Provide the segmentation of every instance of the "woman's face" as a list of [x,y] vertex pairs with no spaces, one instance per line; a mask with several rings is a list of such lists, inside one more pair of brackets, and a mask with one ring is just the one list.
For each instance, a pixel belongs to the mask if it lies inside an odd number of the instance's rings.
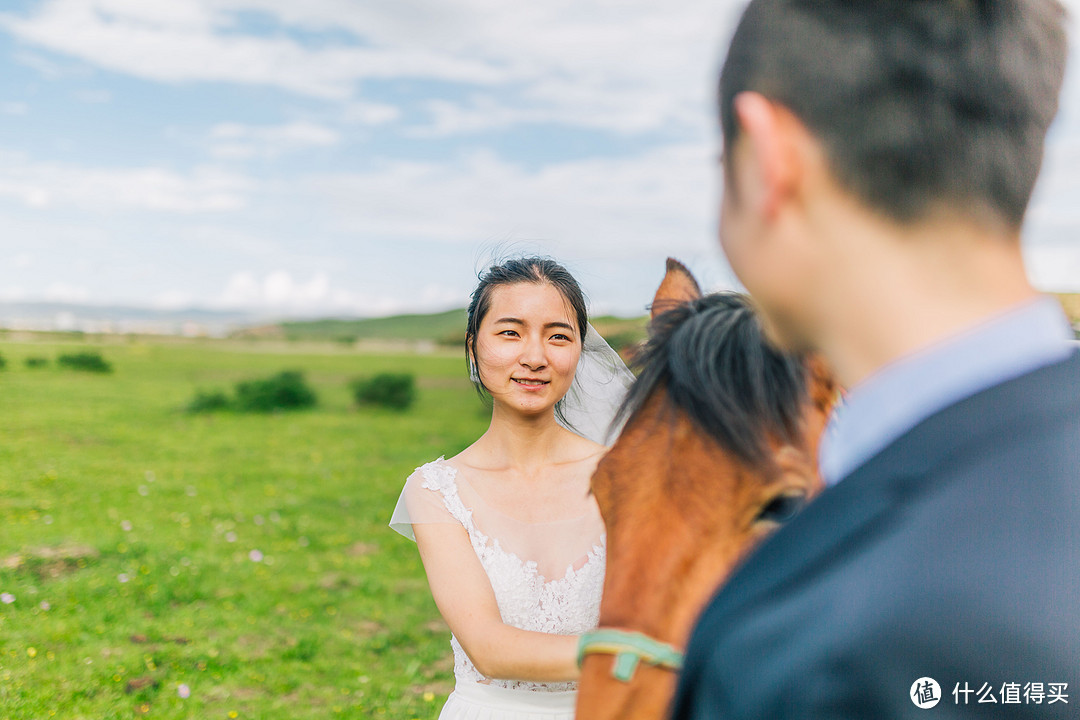
[[570,306],[556,288],[550,284],[517,283],[498,286],[492,290],[488,311],[482,320],[477,333],[476,362],[481,380],[496,402],[528,414],[537,414],[551,409],[567,392],[573,380],[582,345],[577,323]]

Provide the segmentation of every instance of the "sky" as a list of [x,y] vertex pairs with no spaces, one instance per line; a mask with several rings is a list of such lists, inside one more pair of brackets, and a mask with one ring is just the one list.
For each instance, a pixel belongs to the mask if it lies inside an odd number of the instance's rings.
[[[670,254],[688,263],[708,290],[738,287],[716,243],[719,140],[712,109],[715,77],[726,42],[743,3],[739,0],[547,0],[535,3],[477,0],[5,0],[0,6],[0,302],[56,301],[176,309],[195,307],[284,316],[372,316],[463,307],[480,271],[494,258],[533,252],[560,259],[581,280],[594,312],[637,316],[650,300]],[[1080,290],[1080,71],[1074,50],[1059,116],[1052,128],[1043,172],[1023,234],[1031,278],[1043,290]]]

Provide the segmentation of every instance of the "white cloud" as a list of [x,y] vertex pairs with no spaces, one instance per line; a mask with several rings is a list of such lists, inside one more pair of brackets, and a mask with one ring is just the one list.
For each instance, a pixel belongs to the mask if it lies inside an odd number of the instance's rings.
[[184,174],[156,167],[132,168],[91,168],[50,163],[34,163],[16,154],[0,154],[0,197],[12,198],[30,208],[40,209],[71,206],[96,213],[135,209],[176,213],[217,212],[235,210],[244,207],[251,182],[241,175],[212,167],[201,167]]
[[[70,63],[61,63],[45,57],[39,53],[24,51],[17,51],[12,54],[12,58],[19,63],[34,70],[46,80],[57,80],[63,77],[80,73],[84,74],[86,70],[78,70]],[[0,13],[0,28],[5,28],[4,15]]]
[[9,286],[7,287],[0,288],[0,300],[11,302],[17,302],[27,298],[27,294],[23,287],[19,286]]
[[306,283],[296,282],[288,271],[278,270],[266,275],[260,280],[251,272],[238,272],[231,276],[225,289],[216,304],[225,307],[256,309],[270,308],[277,309],[303,309],[324,306],[330,298],[330,289],[328,277],[324,274],[317,274]]
[[89,104],[98,104],[107,103],[112,100],[112,93],[106,90],[97,89],[95,90],[88,89],[75,92],[75,97],[82,102]]
[[44,298],[51,301],[62,302],[82,303],[90,300],[91,294],[88,289],[82,286],[77,286],[59,281],[49,283],[44,292]]
[[244,159],[254,157],[274,158],[284,153],[310,148],[335,146],[341,141],[340,133],[330,128],[310,122],[296,122],[278,126],[253,126],[234,123],[226,123],[215,126],[210,133],[212,156],[224,159]]
[[0,25],[24,42],[83,59],[98,66],[152,80],[168,82],[215,81],[275,86],[303,95],[341,99],[350,97],[356,80],[370,78],[423,77],[474,83],[489,83],[503,78],[503,73],[485,63],[432,52],[421,46],[388,49],[362,45],[310,48],[286,36],[264,37],[240,33],[234,17],[225,11],[258,9],[259,3],[238,4],[223,9],[210,2],[145,3],[134,0],[50,0],[31,16],[0,14]]
[[465,244],[508,239],[547,239],[574,249],[575,253],[630,255],[662,245],[675,249],[699,248],[712,242],[713,208],[716,193],[710,144],[663,147],[634,157],[594,159],[553,164],[531,171],[484,153],[473,154],[461,166],[399,161],[387,163],[371,172],[313,176],[302,183],[315,201],[329,202],[339,228],[366,237],[386,237],[402,242],[417,239]]
[[260,285],[252,274],[245,272],[241,272],[233,275],[230,279],[220,299],[220,304],[224,306],[243,307],[258,303],[261,299]]
[[[549,0],[539,3],[507,3],[503,0],[303,0],[42,0],[23,10],[0,10],[0,31],[12,35],[12,57],[40,73],[77,113],[72,87],[110,88],[133,114],[142,110],[127,83],[112,85],[111,71],[162,83],[144,96],[163,105],[112,123],[76,123],[83,135],[15,138],[51,161],[0,152],[0,236],[10,262],[18,249],[34,248],[36,262],[23,273],[9,266],[3,284],[30,288],[36,299],[55,277],[87,284],[96,299],[112,296],[172,308],[214,300],[218,305],[290,313],[380,313],[458,304],[467,296],[451,266],[463,257],[464,277],[483,248],[527,241],[583,270],[597,301],[636,306],[638,290],[649,285],[665,254],[674,254],[728,282],[714,237],[717,195],[712,99],[721,41],[742,0],[623,0]],[[1073,62],[1066,101],[1026,233],[1026,254],[1036,283],[1080,286],[1075,238],[1080,237],[1080,142],[1071,150],[1080,113],[1080,66]],[[556,125],[596,130],[597,146],[568,149],[590,159],[547,160],[526,145],[503,148],[504,158],[483,150],[492,131],[524,125]],[[292,96],[242,90],[251,112],[204,103],[221,96],[167,86],[205,81],[287,90]],[[147,123],[108,160],[76,160],[120,145],[96,140],[101,128],[136,127],[133,118]],[[0,106],[4,114],[41,113],[51,85],[37,81],[38,93],[12,97]],[[131,255],[160,270],[145,286],[134,290],[115,266]],[[106,272],[69,272],[44,265],[58,257],[106,266]],[[168,113],[171,131],[151,126],[171,102],[191,102],[192,112]],[[224,160],[281,159],[248,176]],[[378,147],[355,142],[373,127],[392,141]],[[302,153],[319,153],[321,173],[303,173]],[[624,136],[645,133],[653,145],[647,149]],[[90,110],[104,118],[116,109],[100,105]],[[401,144],[401,132],[429,140]],[[260,29],[256,35],[245,22],[254,12]],[[430,141],[466,135],[457,145]],[[217,165],[191,167],[208,156]],[[670,137],[680,144],[656,147]]]
[[341,117],[342,121],[347,123],[373,126],[386,124],[400,118],[401,112],[397,107],[383,103],[354,101],[346,104],[343,109]]
[[[406,134],[416,137],[438,138],[466,134],[473,134],[525,124],[537,125],[554,124],[612,131],[624,134],[643,133],[669,125],[685,130],[694,129],[698,137],[707,136],[710,121],[706,112],[690,112],[688,107],[681,108],[658,95],[649,100],[643,92],[591,89],[575,84],[552,81],[538,83],[527,89],[521,101],[513,102],[489,95],[474,95],[463,102],[432,100],[423,104],[428,116],[426,122],[406,128]],[[561,93],[554,89],[562,84]]]
[[389,313],[419,306],[439,306],[446,296],[437,289],[426,289],[417,302],[389,295],[356,292],[332,285],[327,273],[316,273],[305,282],[295,279],[289,271],[276,270],[260,276],[248,271],[236,272],[230,277],[224,290],[210,305],[222,309],[233,309],[272,315],[303,316],[342,314],[347,315],[373,315]]
[[177,310],[190,308],[196,305],[196,299],[188,293],[181,291],[171,290],[159,293],[152,299],[151,303],[152,307],[163,310]]
[[[49,0],[29,15],[0,14],[0,25],[27,44],[75,57],[97,66],[153,80],[169,82],[214,81],[275,86],[299,94],[348,101],[356,100],[358,81],[373,79],[422,79],[474,85],[480,97],[456,108],[435,104],[428,132],[436,134],[521,122],[559,122],[632,131],[699,125],[711,87],[717,44],[739,0],[682,0],[674,5],[634,0],[615,4],[601,0],[555,0],[527,5],[486,0],[419,0],[391,3],[360,3],[344,0],[173,0],[167,3],[136,0]],[[242,13],[261,12],[283,30],[260,35],[245,34],[242,19]],[[303,42],[287,31],[335,33],[335,37],[352,36],[356,42]],[[386,122],[398,117],[396,108],[371,106],[358,113],[365,122]]]

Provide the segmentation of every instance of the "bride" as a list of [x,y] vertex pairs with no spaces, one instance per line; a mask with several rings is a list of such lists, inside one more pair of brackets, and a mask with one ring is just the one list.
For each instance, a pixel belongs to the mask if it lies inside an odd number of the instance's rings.
[[484,272],[471,298],[466,329],[466,354],[473,383],[493,400],[490,428],[459,455],[425,464],[408,477],[390,526],[416,541],[435,602],[452,632],[456,685],[440,715],[440,720],[570,720],[573,716],[578,670],[576,660],[578,635],[597,626],[606,547],[603,522],[589,489],[591,475],[606,449],[611,418],[632,377],[615,354],[588,324],[584,298],[576,280],[559,264],[541,257],[510,260]]

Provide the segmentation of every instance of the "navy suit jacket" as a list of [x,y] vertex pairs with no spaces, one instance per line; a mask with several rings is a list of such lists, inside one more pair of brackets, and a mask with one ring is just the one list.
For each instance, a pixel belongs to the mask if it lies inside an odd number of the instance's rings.
[[[675,719],[870,718],[1080,718],[1080,351],[1068,359],[982,391],[929,417],[822,495],[802,513],[759,547],[707,605],[692,635],[672,714]],[[929,710],[913,703],[912,684],[926,676],[940,685],[940,702]],[[1069,697],[1050,704],[1050,683]]]

